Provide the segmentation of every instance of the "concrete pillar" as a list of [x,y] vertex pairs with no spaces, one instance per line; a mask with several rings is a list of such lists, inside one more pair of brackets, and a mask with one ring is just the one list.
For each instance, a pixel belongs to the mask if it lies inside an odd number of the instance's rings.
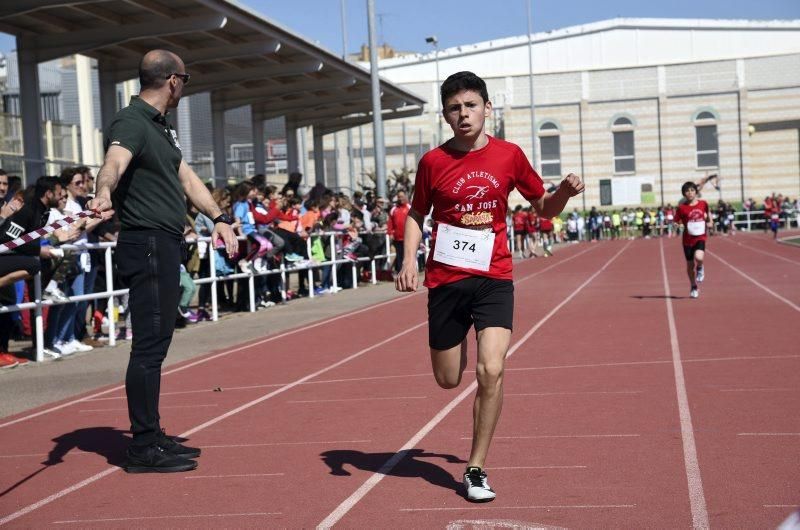
[[334,160],[333,164],[334,182],[334,186],[337,191],[341,191],[340,189],[342,185],[340,181],[339,164],[339,152],[338,137],[337,133],[333,133],[334,143]]
[[326,184],[325,175],[324,153],[323,136],[319,130],[314,126],[313,137],[314,169],[315,169],[315,183],[319,183]]
[[300,156],[300,152],[298,144],[298,130],[292,121],[285,119],[285,133],[286,145],[287,167],[287,173],[299,171],[301,172]]
[[252,126],[253,146],[254,168],[254,174],[262,174],[266,172],[265,146],[264,135],[264,121],[261,113],[251,106],[251,116]]
[[95,160],[94,131],[94,112],[92,82],[91,71],[91,61],[89,57],[82,55],[76,55],[76,72],[81,135],[80,158],[84,164],[93,165],[98,165],[100,161]]
[[224,118],[225,110],[217,97],[212,93],[211,97],[212,131],[212,145],[214,164],[213,173],[217,186],[224,186],[227,182],[227,163],[225,142],[224,135]]
[[307,165],[308,151],[306,141],[307,143],[307,128],[304,127],[297,130],[297,136],[299,139],[300,154],[299,165],[299,170],[303,175],[303,185],[307,185],[308,181],[308,170]]
[[349,185],[351,192],[355,192],[355,172],[353,154],[353,146],[352,129],[347,129],[347,149],[348,165]]
[[[108,128],[116,113],[118,111],[117,104],[116,81],[110,69],[102,61],[98,63],[98,71],[101,115],[101,126],[104,131]],[[128,100],[123,105],[128,106]]]
[[20,38],[17,38],[18,59],[20,94],[20,110],[22,118],[25,178],[26,184],[32,184],[39,177],[45,174],[45,165],[44,161],[42,120],[38,71],[38,64],[33,53],[26,49]]

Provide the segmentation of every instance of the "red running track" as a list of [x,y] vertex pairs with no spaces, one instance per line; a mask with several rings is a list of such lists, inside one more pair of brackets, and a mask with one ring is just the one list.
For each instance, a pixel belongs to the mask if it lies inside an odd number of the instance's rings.
[[574,245],[551,257],[517,264],[516,323],[506,377],[505,406],[487,465],[498,499],[478,506],[464,501],[459,483],[470,441],[473,374],[468,372],[459,390],[441,391],[430,376],[424,293],[399,298],[358,314],[344,315],[300,333],[289,332],[180,365],[163,378],[161,406],[163,422],[172,433],[182,433],[205,451],[195,472],[169,475],[128,475],[119,471],[128,432],[123,391],[113,387],[0,421],[3,453],[0,457],[0,523],[13,527],[310,527],[314,526],[467,528],[476,526],[599,527],[776,527],[800,502],[797,488],[800,451],[800,350],[800,270],[800,251],[780,245],[762,247],[757,235],[713,238],[700,300],[689,300],[680,243],[673,239]]

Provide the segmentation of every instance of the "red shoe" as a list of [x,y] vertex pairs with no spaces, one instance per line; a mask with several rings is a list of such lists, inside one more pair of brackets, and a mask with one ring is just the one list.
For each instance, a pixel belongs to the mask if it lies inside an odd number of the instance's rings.
[[16,367],[19,363],[16,357],[10,354],[6,353],[0,353],[0,369],[5,368],[11,368]]

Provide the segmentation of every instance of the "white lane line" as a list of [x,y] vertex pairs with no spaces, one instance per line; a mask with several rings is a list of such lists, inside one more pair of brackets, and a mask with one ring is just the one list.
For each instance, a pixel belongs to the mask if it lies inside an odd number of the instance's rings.
[[530,393],[510,393],[504,394],[505,398],[510,396],[514,397],[537,396],[556,396],[579,395],[623,395],[642,394],[644,391],[578,391],[574,392],[552,392]]
[[133,521],[146,520],[175,519],[213,518],[236,517],[248,517],[261,516],[282,515],[282,512],[254,512],[250,513],[237,513],[215,514],[196,514],[174,515],[152,516],[141,516],[117,518],[87,519],[54,521],[53,524],[73,524],[88,523]]
[[[218,404],[198,404],[194,405],[165,405],[159,406],[159,409],[174,409],[191,408],[189,409],[201,408],[218,407]],[[126,408],[114,408],[110,409],[82,409],[77,412],[81,413],[106,412],[126,412],[129,410]]]
[[484,469],[494,471],[499,470],[516,470],[539,469],[587,469],[589,466],[581,465],[550,465],[548,466],[517,466],[495,467],[488,467]]
[[427,396],[398,396],[394,397],[379,397],[357,398],[335,399],[304,400],[297,400],[287,401],[286,403],[300,404],[321,403],[348,402],[369,401],[392,400],[404,400],[427,399]]
[[537,367],[513,367],[505,368],[506,371],[532,371],[545,370],[568,369],[596,368],[603,367],[633,366],[640,365],[646,365],[667,364],[673,362],[670,360],[654,360],[652,361],[636,361],[604,363],[597,363],[566,365],[545,366]]
[[[354,492],[321,522],[316,527],[320,529],[330,528],[339,521],[391,471],[405,456],[407,451],[411,449],[442,421],[448,414],[477,388],[477,382],[473,381],[470,385],[442,409],[419,431],[410,439]],[[506,358],[508,358],[538,330],[544,324],[588,285],[595,278],[600,274],[620,255],[629,247],[631,243],[627,243],[624,247],[538,322],[518,341],[510,348]]]
[[[761,250],[751,246],[742,244],[741,242],[736,242],[735,244],[742,247],[752,251],[756,252],[775,258],[800,266],[800,262],[778,255],[777,254]],[[733,243],[731,240],[727,242]]]
[[[336,368],[400,337],[417,330],[428,323],[425,321],[361,350],[322,369],[307,375],[291,383],[233,409],[204,423],[178,435],[180,437],[186,437],[254,406],[299,385],[304,382]],[[76,484],[53,494],[35,503],[21,509],[0,519],[0,526],[16,519],[107,476],[122,469],[118,467],[111,467]]]
[[260,474],[240,474],[218,475],[211,475],[189,476],[183,477],[188,480],[199,479],[205,479],[212,478],[210,479],[227,478],[244,478],[263,477],[284,476],[286,473],[264,473]]
[[[640,437],[640,434],[583,434],[581,435],[531,435],[509,436],[494,436],[492,440],[507,439],[515,440],[520,439],[581,439],[586,438],[591,439],[614,438],[625,438]],[[462,440],[471,440],[472,436],[461,437]]]
[[[273,384],[264,384],[233,387],[223,387],[220,389],[226,391],[237,390],[261,389],[263,388],[279,387],[288,383],[275,383]],[[201,389],[182,391],[163,392],[159,394],[161,397],[177,395],[218,392],[214,389],[205,388]],[[122,395],[121,396],[105,397],[89,399],[85,400],[88,402],[115,400],[121,400],[126,399],[126,396]]]
[[[179,435],[185,437],[238,413],[338,367],[372,350],[427,324],[427,320],[360,351],[329,366],[295,381],[257,399],[249,402],[209,421]],[[117,467],[111,467],[84,480],[38,501],[0,519],[0,526],[12,521],[84,487],[121,469]],[[366,311],[370,311],[377,307],[408,298],[425,291],[423,291],[400,297],[326,320],[300,329],[294,330],[251,344],[227,351],[175,369],[162,375],[174,373],[228,354],[302,331],[306,331],[315,327]],[[30,415],[0,425],[2,427],[31,418],[123,388],[119,386]],[[560,261],[522,279],[530,279],[589,251],[588,249]],[[629,246],[629,243],[578,289],[579,290],[601,272]],[[570,297],[562,302],[556,309],[562,306],[579,291],[575,291]],[[554,310],[540,322],[543,323],[556,311]],[[530,333],[538,329],[537,325]]]
[[[366,381],[410,377],[431,377],[431,373],[422,373],[424,374],[402,375],[393,375],[357,378],[348,378],[313,381],[309,381],[302,384],[327,384],[332,383]],[[598,247],[589,247],[589,248],[554,263],[546,267],[541,270],[521,278],[514,283],[518,284],[524,282],[549,270],[581,256]],[[286,383],[278,383],[274,384],[269,384],[233,387],[223,387],[222,390],[242,390],[284,386]],[[208,389],[200,389],[186,391],[166,392],[159,394],[162,396],[197,393],[204,393],[213,391]],[[89,401],[112,400],[126,399],[126,395],[112,397],[98,398],[88,397],[78,401]],[[117,390],[124,389],[123,385],[94,395],[97,396]],[[377,304],[371,307],[376,307],[402,299],[408,296]],[[275,337],[276,339],[294,332],[286,332],[288,333]],[[166,372],[162,375],[167,375],[173,372]],[[21,421],[26,418],[22,418],[14,421]],[[328,321],[323,321],[318,324],[323,324]],[[0,428],[4,427],[4,424],[0,424]],[[254,346],[260,344],[260,342],[252,345]],[[362,311],[350,313],[355,314]],[[464,373],[469,373],[472,371],[468,371]],[[310,326],[308,329],[315,326]]]
[[704,358],[684,359],[683,363],[696,362],[708,362],[729,361],[752,360],[772,360],[791,359],[800,358],[800,355],[794,354],[790,354],[786,355],[755,356],[740,356],[728,357]]
[[690,410],[683,369],[673,308],[662,239],[659,243],[661,257],[662,273],[673,363],[675,381],[680,420],[685,466],[693,524],[693,528],[709,529],[709,522],[706,503],[699,466]]
[[398,511],[407,512],[444,511],[491,510],[508,510],[531,509],[533,510],[544,509],[548,510],[553,509],[624,509],[634,508],[638,505],[632,504],[589,505],[543,505],[521,506],[494,506],[490,504],[486,504],[482,506],[472,507],[467,506],[453,507],[410,508],[402,508]]
[[800,433],[738,433],[737,436],[800,436]]
[[733,389],[720,389],[719,392],[796,392],[800,389],[796,388],[737,388]]
[[800,306],[787,299],[751,277],[715,253],[708,252],[705,252],[718,260],[730,268],[735,272],[747,280],[774,297],[788,305],[796,311],[800,312]]
[[[419,294],[424,291],[420,291],[389,300],[314,323],[251,343],[215,354],[185,365],[163,372],[161,376],[167,376],[230,354],[283,338],[297,333],[304,332],[329,323],[368,311],[372,311],[376,308],[410,298]],[[56,411],[61,409],[124,389],[124,385],[119,385],[82,398],[68,401],[59,405],[0,424],[0,428],[6,427]]]
[[763,505],[763,507],[768,508],[797,508],[799,503],[797,504],[785,504]]
[[369,443],[373,440],[332,440],[330,441],[308,441],[286,442],[271,442],[263,443],[241,444],[227,444],[209,445],[203,444],[201,449],[222,448],[238,448],[261,447],[287,446],[304,445],[337,444]]

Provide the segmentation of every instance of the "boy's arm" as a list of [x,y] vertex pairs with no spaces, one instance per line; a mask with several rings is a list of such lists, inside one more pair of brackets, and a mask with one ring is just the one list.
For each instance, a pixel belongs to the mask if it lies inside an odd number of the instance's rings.
[[538,200],[531,201],[531,204],[540,216],[551,218],[558,216],[562,212],[570,198],[584,191],[585,185],[578,176],[570,173],[561,183],[557,189],[551,193],[546,193]]

